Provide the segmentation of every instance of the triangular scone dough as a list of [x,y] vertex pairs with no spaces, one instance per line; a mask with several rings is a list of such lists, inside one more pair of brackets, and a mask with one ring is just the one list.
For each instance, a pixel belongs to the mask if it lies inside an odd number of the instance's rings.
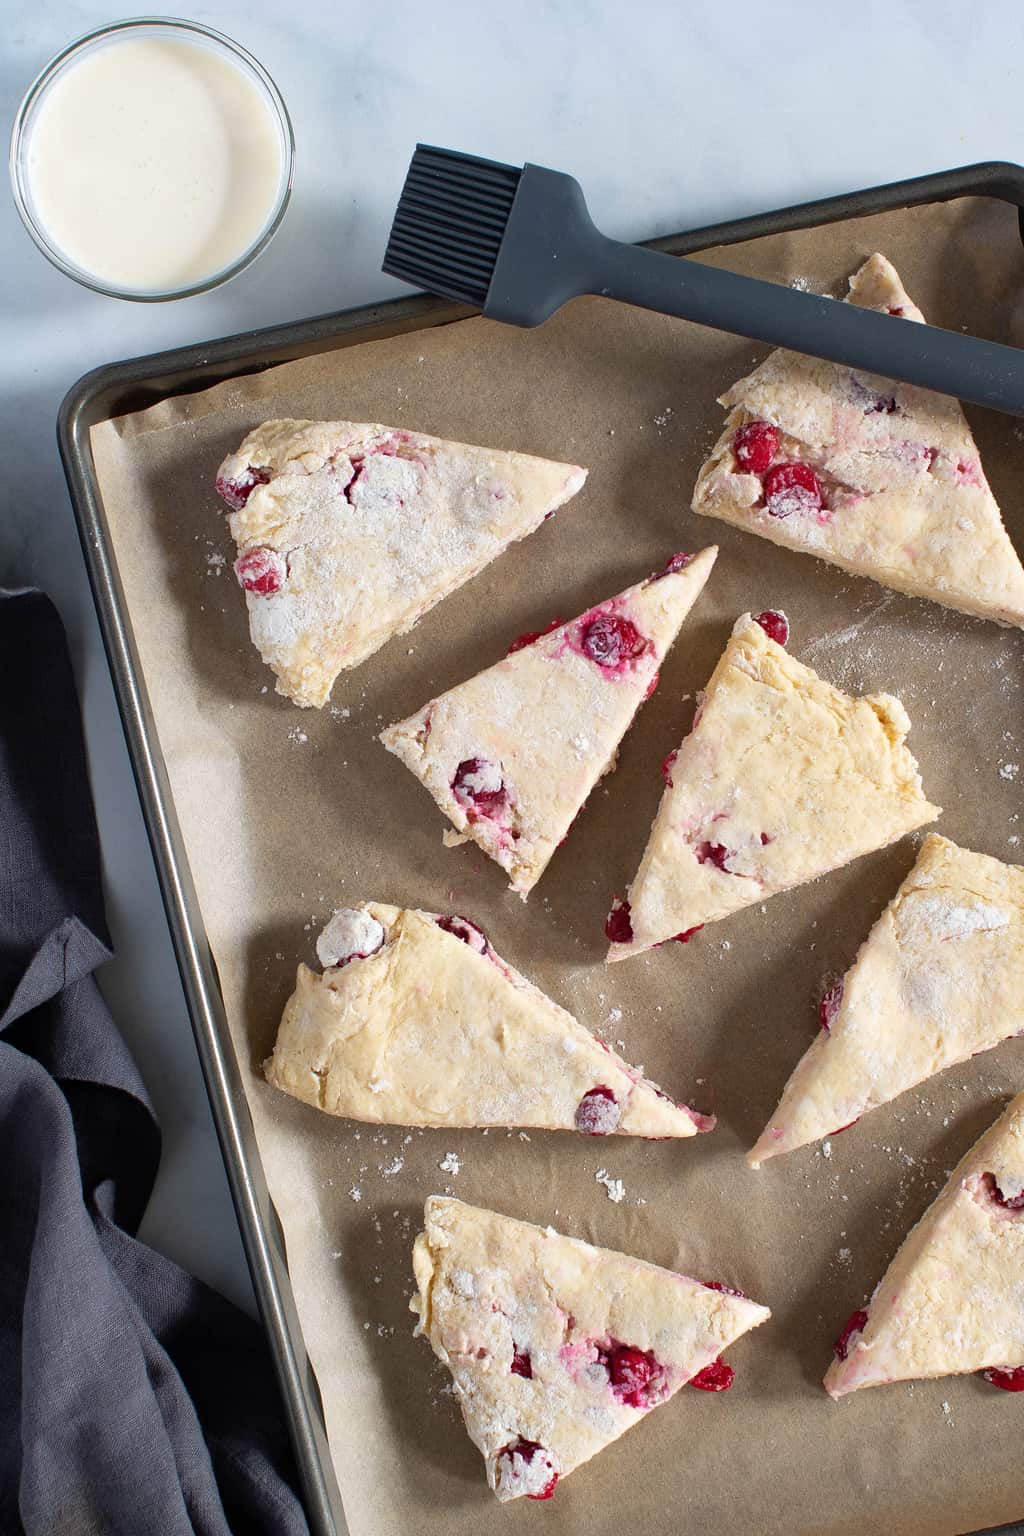
[[549,1497],[556,1482],[615,1440],[649,1411],[711,1365],[733,1341],[771,1316],[768,1310],[734,1291],[718,1289],[644,1261],[437,1195],[425,1203],[425,1231],[416,1238],[412,1260],[418,1291],[410,1306],[420,1315],[417,1327],[450,1370],[468,1434],[485,1458],[488,1483],[500,1500]]
[[856,698],[841,692],[792,657],[748,614],[739,619],[711,679],[691,731],[666,767],[667,786],[627,902],[609,920],[609,936],[631,931],[631,940],[613,943],[607,959],[619,961],[841,866],[935,818],[940,811],[925,800],[916,763],[903,742],[911,724],[900,701],[886,694]]
[[834,1399],[860,1388],[897,1381],[982,1371],[1015,1371],[1024,1366],[1024,1097],[1021,1093],[958,1165],[944,1190],[907,1237],[876,1290],[865,1313],[854,1314],[843,1333],[823,1384]]
[[[692,509],[749,530],[787,548],[806,552],[895,589],[1007,624],[1024,626],[1024,570],[1005,530],[961,406],[954,399],[787,351],[776,351],[719,399],[730,411],[723,434],[698,477]],[[889,261],[876,253],[850,280],[849,303],[922,321]],[[818,494],[779,495],[778,467],[796,463],[812,469],[824,505],[817,507]],[[736,433],[757,421],[778,429],[774,456],[770,434],[741,464]]]
[[369,903],[336,912],[317,942],[323,974],[301,965],[264,1073],[271,1084],[328,1113],[373,1123],[452,1127],[517,1126],[660,1138],[685,1138],[713,1127],[714,1119],[678,1104],[602,1043],[495,953],[479,928],[466,919]]
[[836,1131],[940,1071],[1024,1031],[1024,870],[967,850],[933,833],[925,839],[916,864],[872,930],[842,982],[830,990],[827,1026],[821,1030],[788,1081],[778,1108],[747,1160],[751,1167]]
[[428,610],[479,572],[512,542],[528,534],[583,486],[586,470],[524,454],[469,446],[378,424],[276,420],[259,425],[220,466],[216,487],[233,511],[228,520],[239,551],[235,574],[246,589],[252,641],[278,677],[277,690],[302,706],[323,707],[339,672],[357,666],[393,636],[411,628]]
[[414,715],[383,731],[380,740],[419,778],[461,834],[470,837],[509,874],[511,887],[525,899],[563,839],[598,779],[614,766],[618,747],[635,714],[656,683],[660,663],[709,576],[718,550],[712,546],[693,557],[676,555],[666,569],[507,655],[503,660],[426,704]]

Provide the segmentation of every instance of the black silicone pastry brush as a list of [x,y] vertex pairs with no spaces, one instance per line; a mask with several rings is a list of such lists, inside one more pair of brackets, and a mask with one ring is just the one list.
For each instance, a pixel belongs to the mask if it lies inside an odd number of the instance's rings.
[[441,148],[417,145],[400,199],[382,269],[428,291],[479,307],[487,317],[522,326],[539,325],[571,298],[586,294],[601,295],[943,393],[1016,415],[1024,415],[1024,354],[1016,348],[922,324],[903,322],[893,317],[607,238],[592,223],[580,185],[569,175],[529,163],[522,169]]

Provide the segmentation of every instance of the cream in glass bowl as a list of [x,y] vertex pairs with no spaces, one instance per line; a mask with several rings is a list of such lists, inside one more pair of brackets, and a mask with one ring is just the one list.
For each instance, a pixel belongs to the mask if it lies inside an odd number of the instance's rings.
[[15,121],[11,154],[12,187],[19,212],[37,245],[59,269],[89,287],[120,298],[156,302],[204,291],[236,275],[264,249],[283,219],[291,188],[295,141],[281,94],[262,66],[235,42],[197,23],[167,18],[137,18],[96,30],[69,46],[48,65],[28,91]]

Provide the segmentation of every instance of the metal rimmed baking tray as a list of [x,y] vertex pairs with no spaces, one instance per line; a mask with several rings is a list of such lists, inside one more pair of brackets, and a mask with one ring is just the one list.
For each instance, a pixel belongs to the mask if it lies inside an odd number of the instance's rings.
[[[215,966],[185,854],[173,800],[111,544],[89,444],[89,429],[97,423],[221,381],[321,352],[451,323],[472,313],[465,308],[415,296],[101,368],[80,381],[66,397],[59,419],[60,445],[194,1029],[261,1312],[270,1337],[298,1457],[311,1523],[316,1532],[344,1532],[345,1518],[326,1443],[315,1378],[307,1360],[289,1283],[281,1229],[267,1192],[240,1074],[228,1033]],[[1024,207],[1024,169],[990,163],[672,236],[653,244],[676,255],[915,205],[981,194]]]

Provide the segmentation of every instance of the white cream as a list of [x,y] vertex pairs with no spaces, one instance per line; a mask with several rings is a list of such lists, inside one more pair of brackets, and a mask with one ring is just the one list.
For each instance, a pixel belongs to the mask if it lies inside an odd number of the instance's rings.
[[284,169],[284,150],[275,114],[255,84],[240,67],[196,41],[128,35],[114,38],[70,63],[48,88],[34,116],[27,145],[28,184],[36,218],[54,247],[98,282],[143,294],[198,284],[231,266],[257,240],[278,201]]

